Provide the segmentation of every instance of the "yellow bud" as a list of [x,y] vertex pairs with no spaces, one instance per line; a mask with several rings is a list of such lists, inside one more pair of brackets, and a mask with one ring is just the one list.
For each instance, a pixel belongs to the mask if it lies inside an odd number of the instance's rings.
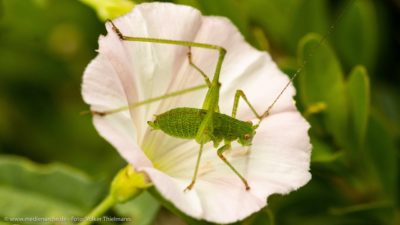
[[122,169],[121,169],[115,177],[111,184],[110,194],[118,203],[122,203],[140,194],[142,190],[152,186],[152,183],[148,179],[145,173],[135,171],[135,169],[130,165],[129,165]]

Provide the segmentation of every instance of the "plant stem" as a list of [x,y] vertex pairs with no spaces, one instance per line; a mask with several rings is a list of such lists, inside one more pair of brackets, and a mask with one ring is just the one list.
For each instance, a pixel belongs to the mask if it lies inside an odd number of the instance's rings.
[[113,206],[117,203],[117,202],[114,197],[110,194],[98,205],[85,217],[83,221],[82,221],[77,225],[89,225],[96,220],[97,217],[101,216]]

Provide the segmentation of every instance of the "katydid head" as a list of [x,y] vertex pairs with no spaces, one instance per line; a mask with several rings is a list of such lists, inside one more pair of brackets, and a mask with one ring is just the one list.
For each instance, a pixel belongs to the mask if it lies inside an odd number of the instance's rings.
[[252,122],[247,122],[250,126],[252,131],[244,133],[243,135],[239,136],[238,140],[239,141],[237,142],[243,146],[251,146],[252,142],[253,139],[256,133],[256,128],[257,130],[258,125],[255,125],[253,126]]

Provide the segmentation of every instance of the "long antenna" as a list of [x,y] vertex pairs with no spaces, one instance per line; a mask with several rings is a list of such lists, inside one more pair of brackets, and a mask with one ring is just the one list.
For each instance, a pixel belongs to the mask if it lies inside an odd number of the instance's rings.
[[263,120],[262,119],[268,116],[272,108],[276,103],[278,100],[289,86],[291,84],[292,84],[294,79],[300,74],[307,64],[309,59],[314,55],[315,51],[319,49],[319,48],[327,39],[331,34],[342,18],[344,14],[348,9],[356,0],[349,0],[342,10],[340,10],[340,14],[337,17],[333,23],[329,28],[329,29],[325,34],[320,40],[318,44],[312,48],[308,55],[305,58],[303,62],[281,91],[274,100],[273,102],[261,116],[259,123]]

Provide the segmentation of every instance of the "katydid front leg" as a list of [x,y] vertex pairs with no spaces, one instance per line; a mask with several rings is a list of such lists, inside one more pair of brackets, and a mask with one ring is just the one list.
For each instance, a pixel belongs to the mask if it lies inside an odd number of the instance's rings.
[[217,106],[219,96],[220,82],[219,84],[218,82],[216,86],[212,86],[215,84],[213,82],[212,85],[209,91],[211,98],[209,98],[210,102],[209,101],[211,107],[208,109],[207,113],[204,118],[200,125],[195,139],[197,143],[199,143],[201,147],[200,148],[197,159],[195,167],[194,175],[193,175],[191,183],[185,188],[185,191],[190,190],[192,189],[196,181],[197,177],[198,170],[200,163],[203,147],[203,145],[211,140],[210,134],[214,133],[213,132],[213,115]]
[[196,163],[196,166],[194,171],[194,175],[193,175],[191,183],[184,189],[184,191],[188,191],[192,189],[196,181],[197,176],[199,167],[202,154],[203,150],[203,144],[200,144],[200,147]]
[[193,62],[191,48],[189,45],[188,49],[189,48],[187,55],[188,57],[189,65],[191,66],[202,75],[206,83],[209,88],[211,87],[211,82],[206,74]]
[[[218,111],[219,96],[221,84],[219,81],[219,77],[226,51],[223,47],[219,47],[219,56],[214,76],[210,87],[208,91],[205,99],[203,105],[203,109],[207,110],[207,113],[200,125],[195,139],[197,143],[201,144],[201,149],[203,144],[211,140],[210,136],[213,132],[213,116],[214,112]],[[202,152],[203,150],[199,151],[198,158],[195,168],[195,172],[193,176],[192,181],[189,185],[185,190],[191,190],[196,182],[198,170],[199,165]]]

